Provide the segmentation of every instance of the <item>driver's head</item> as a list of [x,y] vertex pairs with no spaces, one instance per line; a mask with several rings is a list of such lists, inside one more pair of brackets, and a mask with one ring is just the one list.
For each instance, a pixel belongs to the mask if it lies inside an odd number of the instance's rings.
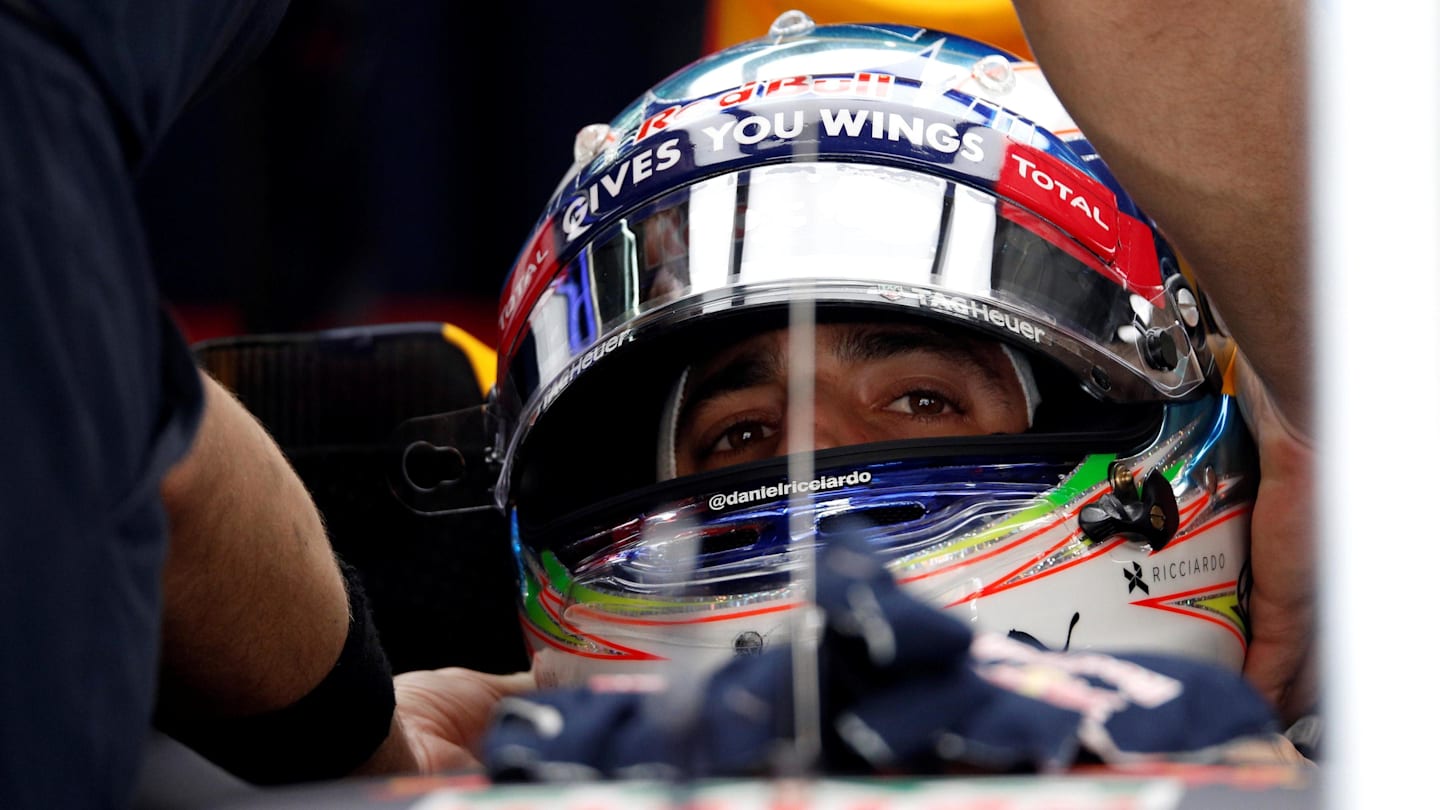
[[541,683],[684,662],[708,664],[785,639],[788,612],[804,598],[799,548],[859,526],[905,588],[965,621],[1058,647],[1166,651],[1240,666],[1247,643],[1243,588],[1254,455],[1207,346],[1213,321],[1160,235],[1113,179],[1030,63],[960,36],[899,26],[843,25],[804,30],[792,24],[782,33],[712,54],[659,83],[607,125],[583,131],[573,165],[519,256],[502,297],[499,381],[492,401],[498,506],[508,514],[522,582],[522,616]]

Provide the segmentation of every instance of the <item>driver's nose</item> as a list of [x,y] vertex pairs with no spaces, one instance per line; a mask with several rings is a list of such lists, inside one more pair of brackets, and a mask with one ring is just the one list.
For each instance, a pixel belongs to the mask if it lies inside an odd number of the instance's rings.
[[[878,439],[854,407],[846,407],[839,397],[827,396],[817,389],[813,425],[813,449],[817,451],[866,443]],[[794,430],[787,444],[794,440]],[[786,453],[794,451],[787,446]]]

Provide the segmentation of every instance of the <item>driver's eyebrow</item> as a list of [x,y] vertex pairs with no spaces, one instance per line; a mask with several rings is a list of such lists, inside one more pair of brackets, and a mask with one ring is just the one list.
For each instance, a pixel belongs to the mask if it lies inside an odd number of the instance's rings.
[[727,393],[746,389],[780,380],[785,373],[784,358],[775,345],[769,344],[743,352],[700,381],[686,398],[682,410],[682,421],[698,405]]
[[[909,353],[935,353],[960,361],[976,369],[987,384],[999,384],[1001,373],[979,359],[972,339],[934,329],[883,325],[846,330],[840,336],[833,349],[835,357],[843,363],[852,364],[877,361]],[[775,382],[786,374],[785,358],[776,342],[768,342],[740,354],[697,383],[693,391],[685,397],[680,416],[681,423],[702,404],[725,394]]]
[[978,368],[985,376],[998,379],[998,373],[980,361],[976,353],[974,341],[968,337],[927,328],[875,326],[846,331],[837,342],[834,350],[836,358],[847,365],[881,360],[908,353],[927,352],[964,360]]

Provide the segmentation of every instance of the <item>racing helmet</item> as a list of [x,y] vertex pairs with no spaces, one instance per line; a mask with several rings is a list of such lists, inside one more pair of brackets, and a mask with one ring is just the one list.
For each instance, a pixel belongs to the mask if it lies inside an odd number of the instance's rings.
[[[786,12],[766,36],[713,53],[667,77],[606,124],[581,129],[574,158],[507,278],[501,299],[498,380],[490,405],[496,502],[506,513],[520,581],[520,616],[539,684],[573,683],[595,674],[639,673],[669,665],[705,668],[788,641],[807,597],[807,554],[843,532],[861,535],[910,593],[980,630],[1008,633],[1047,648],[1176,654],[1239,668],[1247,648],[1248,521],[1257,475],[1254,448],[1223,383],[1222,336],[1205,300],[1154,225],[1120,187],[1030,61],[955,34],[887,23],[817,26],[801,12]],[[692,472],[666,465],[687,373],[703,358],[756,334],[789,328],[798,306],[816,323],[906,323],[1000,344],[1020,369],[1030,410],[1024,432],[864,443]]]

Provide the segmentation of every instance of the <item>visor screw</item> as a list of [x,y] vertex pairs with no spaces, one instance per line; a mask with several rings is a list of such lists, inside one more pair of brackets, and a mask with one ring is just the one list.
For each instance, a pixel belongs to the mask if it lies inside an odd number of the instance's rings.
[[771,38],[778,41],[785,38],[805,36],[812,32],[816,26],[814,20],[802,11],[792,9],[781,13],[772,23],[768,32]]
[[1202,485],[1204,489],[1209,495],[1214,496],[1218,490],[1218,483],[1216,473],[1212,467],[1206,467],[1202,473]]
[[1181,286],[1175,293],[1177,310],[1182,320],[1188,328],[1193,329],[1200,324],[1200,311],[1198,302],[1193,292],[1187,288]]
[[587,163],[598,155],[605,148],[614,141],[614,136],[609,125],[602,123],[586,125],[578,131],[574,140],[572,154],[576,164]]
[[1178,364],[1178,352],[1174,339],[1165,331],[1157,328],[1153,328],[1146,331],[1143,343],[1143,349],[1146,361],[1154,368],[1164,371],[1172,371]]
[[744,631],[733,640],[733,649],[736,656],[758,655],[762,651],[764,644],[763,638],[757,631]]
[[1129,468],[1117,461],[1112,463],[1109,469],[1109,478],[1112,489],[1120,498],[1132,499],[1137,496],[1137,489],[1133,474]]
[[998,54],[992,54],[977,61],[972,69],[972,75],[982,87],[996,94],[1006,94],[1012,91],[1016,85],[1016,77],[1010,61],[1005,57]]
[[1091,379],[1097,387],[1103,391],[1108,391],[1111,386],[1111,382],[1107,373],[1102,369],[1098,367],[1092,367],[1090,374]]
[[1162,507],[1158,505],[1155,505],[1150,508],[1150,519],[1151,525],[1154,529],[1163,531],[1167,524],[1166,516]]

